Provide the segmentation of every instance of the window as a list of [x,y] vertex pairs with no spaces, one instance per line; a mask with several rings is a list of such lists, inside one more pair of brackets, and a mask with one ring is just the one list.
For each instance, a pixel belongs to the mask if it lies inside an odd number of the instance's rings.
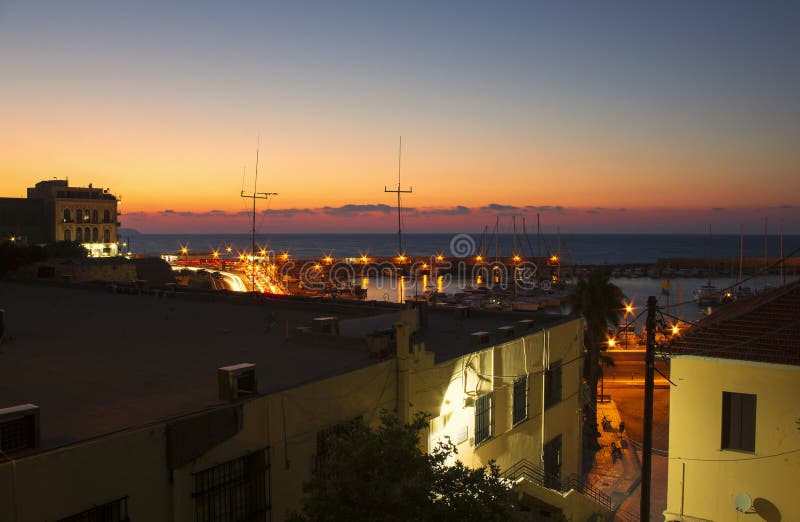
[[96,210],[92,210],[92,215],[91,219],[92,223],[98,223],[98,211]]
[[267,494],[269,487],[267,483],[268,451],[262,450],[194,474],[195,481],[196,521],[201,522],[224,522],[243,521],[266,522],[266,513],[270,506]]
[[362,416],[327,427],[317,432],[316,445],[316,453],[314,457],[313,471],[318,472],[322,469],[325,463],[330,457],[333,438],[339,435],[348,433],[358,426],[362,421]]
[[91,219],[91,213],[89,209],[86,209],[84,212],[83,218],[84,222],[89,222]]
[[110,223],[111,221],[110,215],[110,211],[106,209],[103,214],[103,222],[106,223]]
[[83,213],[81,209],[77,209],[75,215],[75,221],[79,223],[83,221]]
[[63,222],[72,222],[71,212],[70,209],[66,208],[63,211]]
[[92,242],[98,242],[99,238],[99,231],[97,227],[93,227],[95,228],[92,228]]
[[513,426],[527,419],[528,415],[528,376],[527,375],[515,380],[513,386]]
[[756,406],[756,395],[730,392],[723,392],[722,411],[722,449],[730,449],[755,452]]
[[64,232],[64,241],[71,241],[71,230],[69,229],[65,229]]
[[103,233],[103,242],[106,243],[110,243],[110,231],[107,229],[105,229]]
[[90,227],[85,227],[84,230],[84,240],[85,242],[89,242],[91,239]]
[[492,418],[493,394],[489,393],[478,398],[475,403],[475,446],[489,439],[492,435]]
[[562,400],[562,370],[561,361],[558,361],[550,365],[550,369],[545,372],[545,407],[550,407],[558,403]]
[[59,522],[129,522],[127,511],[127,497],[122,498],[102,505],[97,506],[72,516],[61,519]]
[[76,230],[75,240],[78,242],[82,242],[83,240],[83,236],[82,229],[79,227],[77,227]]

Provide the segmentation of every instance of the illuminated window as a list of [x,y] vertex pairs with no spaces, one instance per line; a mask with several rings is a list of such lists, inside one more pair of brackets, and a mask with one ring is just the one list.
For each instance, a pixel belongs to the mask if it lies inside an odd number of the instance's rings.
[[550,365],[550,369],[545,372],[545,407],[550,407],[558,403],[562,400],[562,370],[561,361],[558,361]]
[[127,497],[126,497],[104,504],[96,506],[78,514],[61,519],[59,522],[127,522],[130,520],[127,513]]
[[66,222],[71,222],[72,220],[71,213],[70,209],[66,208],[63,211],[63,221]]
[[493,394],[489,393],[478,398],[475,402],[475,446],[489,439],[492,435]]
[[730,392],[723,392],[722,409],[722,449],[731,449],[751,452],[755,452],[756,408],[756,395]]
[[267,512],[270,508],[270,499],[266,496],[269,489],[267,469],[269,470],[268,451],[262,450],[240,458],[232,460],[194,474],[195,481],[196,521],[201,522],[228,522],[241,521],[266,522]]
[[91,219],[91,213],[89,209],[85,209],[87,210],[84,210],[83,217],[84,222],[89,222]]
[[515,425],[527,419],[528,415],[528,376],[526,375],[514,381],[513,390],[513,424]]

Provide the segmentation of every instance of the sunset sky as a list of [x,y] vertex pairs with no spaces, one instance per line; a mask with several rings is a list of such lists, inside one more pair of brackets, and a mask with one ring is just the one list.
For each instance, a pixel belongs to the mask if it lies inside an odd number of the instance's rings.
[[403,186],[414,188],[404,199],[408,232],[481,230],[499,215],[536,217],[567,232],[705,232],[709,223],[732,233],[743,223],[756,233],[766,217],[800,234],[800,2],[663,2],[659,8],[644,2],[535,3],[449,2],[190,2],[163,7],[160,2],[0,2],[0,196],[22,197],[37,180],[68,177],[71,184],[103,186],[122,197],[122,225],[145,232],[246,232],[248,202],[239,197],[242,188],[252,192],[256,150],[260,135],[259,190],[281,194],[259,205],[261,231],[394,231],[394,200],[383,186],[396,184],[398,137],[403,136]]

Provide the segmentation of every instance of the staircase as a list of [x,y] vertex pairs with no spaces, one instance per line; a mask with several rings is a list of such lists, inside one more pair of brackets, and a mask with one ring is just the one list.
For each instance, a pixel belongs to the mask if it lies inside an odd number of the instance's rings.
[[559,477],[547,473],[540,467],[530,462],[526,459],[522,459],[504,471],[501,475],[505,478],[513,481],[519,478],[524,478],[540,486],[558,491],[562,493],[572,490],[577,491],[613,512],[617,510],[618,505],[600,490],[588,484],[575,474],[562,481]]

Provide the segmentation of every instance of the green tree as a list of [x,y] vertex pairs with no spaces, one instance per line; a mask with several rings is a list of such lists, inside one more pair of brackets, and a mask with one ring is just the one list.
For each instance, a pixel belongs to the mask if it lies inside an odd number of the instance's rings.
[[289,519],[295,522],[314,521],[502,521],[518,519],[521,513],[515,504],[509,484],[501,478],[499,469],[494,463],[472,470],[453,458],[457,449],[450,441],[438,444],[430,455],[419,449],[420,430],[427,426],[428,417],[418,414],[410,424],[403,424],[395,415],[383,412],[381,426],[373,430],[358,419],[327,439],[325,457],[318,470],[304,488],[301,513],[295,513]]
[[597,386],[601,370],[601,361],[613,366],[613,360],[603,354],[607,347],[607,332],[609,327],[615,327],[619,324],[624,308],[624,294],[617,286],[610,282],[610,275],[608,271],[594,269],[587,277],[579,280],[569,300],[573,311],[581,314],[586,322],[585,346],[586,350],[586,359],[584,368],[589,390],[590,412],[585,416],[584,433],[584,444],[587,449],[598,449],[596,440],[597,428]]

